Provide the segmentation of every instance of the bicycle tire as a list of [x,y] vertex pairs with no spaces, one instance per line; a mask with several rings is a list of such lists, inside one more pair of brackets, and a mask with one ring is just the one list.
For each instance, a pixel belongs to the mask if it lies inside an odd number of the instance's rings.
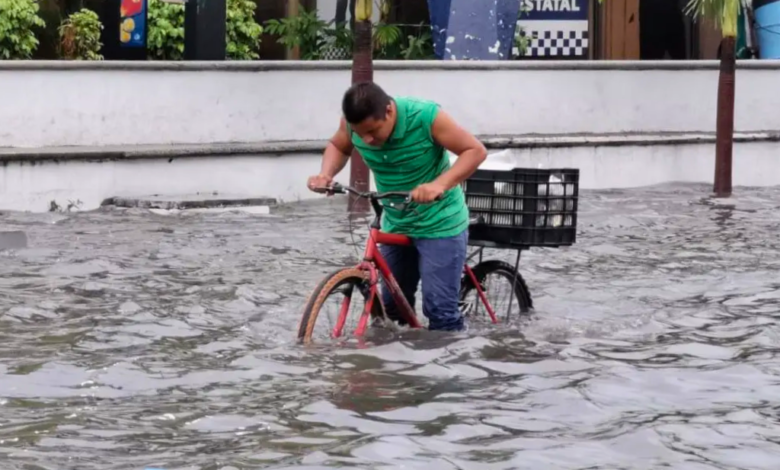
[[[312,333],[321,308],[324,302],[333,291],[342,286],[349,283],[357,284],[370,283],[369,272],[356,268],[341,268],[329,274],[317,285],[308,298],[300,321],[298,327],[298,340],[306,343],[310,342]],[[372,307],[371,315],[372,319],[385,317],[380,295],[377,294]]]
[[[527,313],[533,309],[533,301],[528,287],[525,280],[520,273],[515,270],[514,266],[506,262],[499,260],[486,260],[474,266],[472,270],[478,282],[482,284],[487,276],[491,274],[498,274],[506,278],[511,285],[513,277],[515,280],[514,288],[515,298],[512,305],[519,305],[521,314]],[[460,297],[459,300],[463,302],[468,295],[475,287],[470,277],[464,273],[461,283]],[[495,312],[497,316],[500,312]]]

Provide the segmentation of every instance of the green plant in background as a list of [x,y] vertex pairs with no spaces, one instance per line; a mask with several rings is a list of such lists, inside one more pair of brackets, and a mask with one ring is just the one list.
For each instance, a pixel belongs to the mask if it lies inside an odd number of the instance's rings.
[[308,10],[302,8],[298,15],[280,19],[273,19],[265,21],[265,29],[267,33],[278,36],[277,42],[291,49],[298,47],[300,51],[300,58],[306,60],[319,60],[324,46],[328,43],[325,33],[329,23],[319,18],[316,9]]
[[425,31],[416,36],[412,35],[408,36],[406,45],[401,52],[401,56],[406,60],[431,60],[435,58],[435,53],[432,38],[430,31]]
[[184,5],[164,2],[160,0],[148,0],[148,32],[147,45],[148,57],[153,60],[182,60],[184,51]]
[[[526,34],[524,28],[517,24],[514,38],[513,45],[518,51],[516,55],[512,54],[512,59],[518,59],[525,55],[531,43],[532,39],[536,39],[531,35]],[[520,20],[525,12],[529,11],[529,9],[525,3],[523,3],[518,13],[518,21]]]
[[72,13],[62,24],[59,28],[61,55],[63,58],[73,60],[102,60],[103,56],[99,52],[102,46],[100,41],[101,31],[103,27],[97,14],[90,10],[84,8],[79,11]]
[[34,33],[34,27],[43,28],[45,24],[38,14],[39,5],[33,0],[0,0],[0,60],[30,59],[40,43]]
[[[158,0],[149,0],[148,22],[148,54],[150,59],[165,60],[182,60],[184,53],[184,4],[169,3]],[[260,38],[264,28],[254,20],[256,2],[249,0],[228,0],[226,16],[226,57],[231,60],[250,60],[259,58]]]
[[375,58],[380,59],[388,59],[396,57],[400,55],[401,47],[400,40],[402,36],[400,27],[394,24],[389,24],[380,22],[373,26],[373,36],[372,40],[374,49]]
[[256,7],[255,1],[247,0],[228,0],[227,9],[227,58],[233,60],[245,60],[258,59],[259,55],[260,37],[263,31],[262,26],[257,23],[254,18],[254,14]]
[[321,59],[336,59],[347,60],[351,59],[354,46],[354,38],[351,30],[346,23],[342,23],[330,28],[326,28],[323,32],[326,37],[326,45],[322,47],[324,50]]
[[[289,49],[299,47],[301,60],[323,60],[334,59],[347,60],[351,59],[354,46],[354,33],[346,24],[335,24],[335,21],[327,22],[318,17],[316,9],[310,10],[302,9],[296,16],[280,19],[273,19],[265,22],[265,31],[277,37],[276,41]],[[372,25],[372,44],[374,57],[378,59],[399,59],[412,60],[429,59],[434,57],[433,44],[430,32],[425,30],[415,35],[410,34],[404,38],[402,26],[416,27],[422,30],[424,25],[399,25],[381,22]],[[383,2],[382,7],[383,19],[387,16],[389,2]]]

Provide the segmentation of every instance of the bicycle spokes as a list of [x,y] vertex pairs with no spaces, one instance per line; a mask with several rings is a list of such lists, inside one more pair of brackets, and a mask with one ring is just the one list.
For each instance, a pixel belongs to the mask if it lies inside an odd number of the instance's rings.
[[[482,292],[478,292],[475,288],[470,294],[471,301],[466,300],[469,305],[469,314],[472,318],[479,317],[484,317],[486,312],[492,323],[499,323],[499,316],[504,317],[504,321],[509,321],[508,306],[511,298],[514,293],[510,281],[505,279],[501,276],[493,275],[487,275],[479,285]],[[519,308],[516,302],[514,307]]]

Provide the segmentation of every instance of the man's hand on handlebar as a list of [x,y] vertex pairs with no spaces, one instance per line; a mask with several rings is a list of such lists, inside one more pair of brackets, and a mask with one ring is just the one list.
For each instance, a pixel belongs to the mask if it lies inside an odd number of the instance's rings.
[[332,177],[322,174],[317,174],[319,175],[312,176],[308,179],[307,186],[311,191],[319,193],[325,193],[330,196],[333,193],[325,189],[331,187],[333,183]]
[[356,195],[360,197],[366,197],[375,202],[381,199],[392,198],[404,198],[403,202],[396,202],[389,204],[400,211],[410,210],[415,213],[419,213],[409,204],[413,203],[422,204],[440,200],[443,196],[445,188],[439,184],[434,182],[421,185],[410,192],[402,191],[393,191],[380,193],[374,192],[360,192],[353,188],[348,186],[343,186],[325,175],[318,175],[309,178],[307,185],[311,191],[319,193],[324,193],[330,196],[337,193],[348,193]]
[[423,184],[414,189],[411,193],[411,199],[415,202],[423,204],[435,201],[441,198],[445,190],[443,186],[435,182]]

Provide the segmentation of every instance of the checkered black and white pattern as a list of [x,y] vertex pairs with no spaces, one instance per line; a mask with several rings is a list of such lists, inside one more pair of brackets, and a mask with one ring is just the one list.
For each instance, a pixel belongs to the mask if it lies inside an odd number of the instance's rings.
[[[520,36],[530,36],[530,43],[526,52],[526,56],[535,57],[571,57],[586,58],[588,54],[589,40],[588,30],[534,30],[526,27]],[[519,52],[515,49],[515,53]]]
[[325,46],[321,52],[321,60],[347,60],[351,59],[351,51],[333,45]]

